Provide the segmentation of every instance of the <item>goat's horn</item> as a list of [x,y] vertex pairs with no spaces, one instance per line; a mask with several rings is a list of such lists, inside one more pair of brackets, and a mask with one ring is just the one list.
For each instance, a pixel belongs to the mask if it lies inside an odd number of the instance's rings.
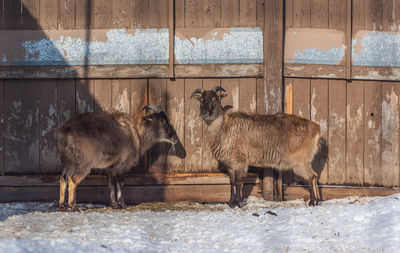
[[226,92],[225,89],[220,86],[217,86],[212,89],[215,93],[216,93],[221,91]]
[[195,94],[202,93],[203,93],[204,90],[202,89],[197,89],[194,91],[193,92],[190,97],[190,100]]
[[144,106],[143,110],[147,110],[146,111],[147,116],[149,114],[149,110],[153,110],[155,113],[159,113],[162,112],[161,108],[153,104],[149,104],[149,105]]

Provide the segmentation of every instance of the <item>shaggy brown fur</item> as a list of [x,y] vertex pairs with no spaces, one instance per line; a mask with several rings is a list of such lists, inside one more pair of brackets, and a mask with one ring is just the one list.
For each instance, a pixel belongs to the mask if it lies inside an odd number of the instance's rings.
[[[247,173],[249,166],[262,167],[273,167],[280,171],[293,168],[294,173],[306,179],[310,186],[310,204],[315,205],[320,198],[316,182],[317,174],[312,168],[312,161],[319,149],[320,135],[320,126],[311,121],[293,115],[281,114],[270,115],[248,114],[241,112],[227,113],[223,108],[220,101],[226,94],[218,95],[214,90],[207,91],[197,90],[193,94],[200,102],[200,114],[213,135],[212,151],[215,158],[227,168],[230,177],[231,187],[231,198],[229,202],[231,206],[241,205],[243,180]],[[224,90],[220,87],[219,92]]]
[[72,210],[76,209],[76,187],[90,172],[91,168],[104,169],[109,179],[110,195],[110,203],[113,208],[125,208],[125,204],[123,198],[121,190],[123,177],[133,166],[137,166],[143,154],[158,142],[168,142],[174,145],[179,141],[174,128],[171,125],[167,116],[161,111],[148,115],[139,120],[127,114],[119,112],[110,113],[106,112],[95,112],[82,114],[66,122],[59,130],[59,154],[63,168],[63,172],[60,181],[60,196],[59,201],[60,209],[65,209],[65,194],[68,183],[68,204]]

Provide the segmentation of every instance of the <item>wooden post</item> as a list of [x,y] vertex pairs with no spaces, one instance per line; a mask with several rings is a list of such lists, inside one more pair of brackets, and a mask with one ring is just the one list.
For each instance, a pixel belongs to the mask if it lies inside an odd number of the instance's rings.
[[170,78],[174,78],[174,37],[175,33],[174,14],[174,0],[169,0],[169,76]]
[[352,0],[347,0],[346,11],[346,48],[347,46],[346,53],[346,78],[347,80],[351,80],[352,76],[351,71],[351,64],[352,66],[351,60],[352,40]]
[[[265,11],[264,20],[264,90],[264,113],[269,114],[280,112],[282,112],[283,90],[282,92],[283,82],[282,78],[283,68],[283,20],[284,0],[265,0],[264,11]],[[263,173],[263,185],[262,190],[264,199],[269,200],[273,200],[273,173],[271,169],[265,169]]]

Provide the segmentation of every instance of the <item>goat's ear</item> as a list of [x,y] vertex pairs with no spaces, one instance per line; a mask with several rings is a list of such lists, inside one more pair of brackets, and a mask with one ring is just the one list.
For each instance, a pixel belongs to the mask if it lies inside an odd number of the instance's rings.
[[228,95],[224,94],[220,94],[219,96],[218,94],[218,99],[221,100]]

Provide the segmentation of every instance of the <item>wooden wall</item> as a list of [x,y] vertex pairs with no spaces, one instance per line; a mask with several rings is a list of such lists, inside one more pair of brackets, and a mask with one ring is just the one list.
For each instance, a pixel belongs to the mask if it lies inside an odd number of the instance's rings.
[[[392,82],[377,80],[344,80],[328,78],[320,79],[311,79],[309,75],[303,73],[305,78],[292,78],[289,74],[284,78],[285,94],[285,111],[316,121],[321,125],[322,134],[327,139],[329,159],[322,172],[319,182],[322,184],[373,185],[396,186],[400,185],[399,140],[399,108],[400,82],[396,81]],[[346,16],[346,0],[286,0],[286,29],[295,28],[314,28],[337,29],[348,34]],[[352,4],[352,38],[359,30],[383,31],[398,32],[400,28],[400,1],[396,0],[392,1],[354,0]],[[286,180],[291,183],[290,175]],[[346,62],[338,65],[344,66]]]

